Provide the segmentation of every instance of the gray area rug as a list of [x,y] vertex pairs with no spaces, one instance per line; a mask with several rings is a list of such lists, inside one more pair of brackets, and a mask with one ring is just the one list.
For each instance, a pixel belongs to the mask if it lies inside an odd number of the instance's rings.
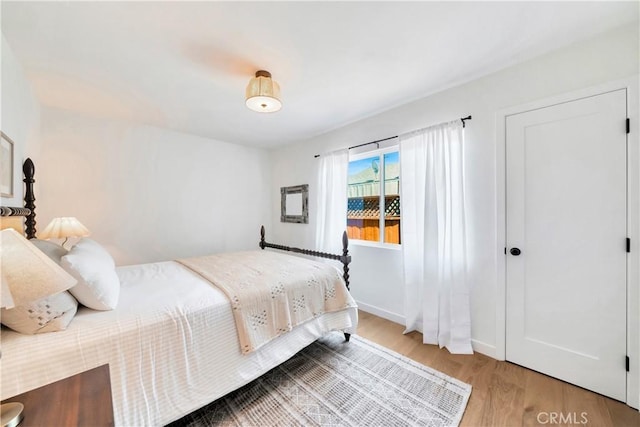
[[352,336],[350,342],[346,343],[342,334],[334,333],[313,343],[283,364],[240,389],[172,423],[171,427],[186,426],[458,426],[471,393],[471,386],[357,336]]

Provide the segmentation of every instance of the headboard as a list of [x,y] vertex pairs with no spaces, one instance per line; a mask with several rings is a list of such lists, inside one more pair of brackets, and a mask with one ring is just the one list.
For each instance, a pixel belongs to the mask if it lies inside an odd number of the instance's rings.
[[25,187],[24,198],[24,207],[14,207],[0,206],[0,217],[25,217],[24,232],[28,239],[32,239],[36,237],[36,227],[35,198],[33,189],[35,169],[32,159],[28,158],[24,161],[23,170]]

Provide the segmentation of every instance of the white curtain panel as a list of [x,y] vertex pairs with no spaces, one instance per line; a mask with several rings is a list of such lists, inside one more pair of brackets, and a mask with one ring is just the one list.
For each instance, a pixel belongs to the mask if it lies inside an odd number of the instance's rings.
[[405,300],[406,332],[417,330],[423,333],[423,342],[446,347],[451,353],[471,354],[469,291],[467,272],[467,243],[465,218],[464,167],[463,157],[464,135],[462,121],[458,120],[423,129],[400,136],[402,225],[401,229],[405,286]]
[[347,186],[348,164],[349,160],[348,149],[344,149],[320,155],[318,174],[318,184],[316,194],[317,202],[316,239],[316,246],[318,250],[338,254],[342,254],[342,242],[341,237],[347,226]]

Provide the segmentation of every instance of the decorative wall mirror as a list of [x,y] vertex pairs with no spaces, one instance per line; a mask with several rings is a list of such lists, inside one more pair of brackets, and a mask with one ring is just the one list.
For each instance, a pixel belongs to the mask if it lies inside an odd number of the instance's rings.
[[298,223],[308,224],[308,184],[288,187],[281,187],[281,222]]

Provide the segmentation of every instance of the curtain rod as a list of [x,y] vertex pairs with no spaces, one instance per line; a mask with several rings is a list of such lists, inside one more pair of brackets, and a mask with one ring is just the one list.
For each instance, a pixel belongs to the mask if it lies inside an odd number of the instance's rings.
[[[379,147],[379,143],[385,141],[396,138],[398,138],[398,135],[394,136],[393,136],[377,140],[348,147],[348,150],[372,144],[378,144],[378,149]],[[466,125],[465,120],[472,120],[472,116],[470,114],[469,116],[459,119],[461,120],[463,124],[463,129]],[[313,156],[316,158],[320,157],[320,154],[317,154]]]

